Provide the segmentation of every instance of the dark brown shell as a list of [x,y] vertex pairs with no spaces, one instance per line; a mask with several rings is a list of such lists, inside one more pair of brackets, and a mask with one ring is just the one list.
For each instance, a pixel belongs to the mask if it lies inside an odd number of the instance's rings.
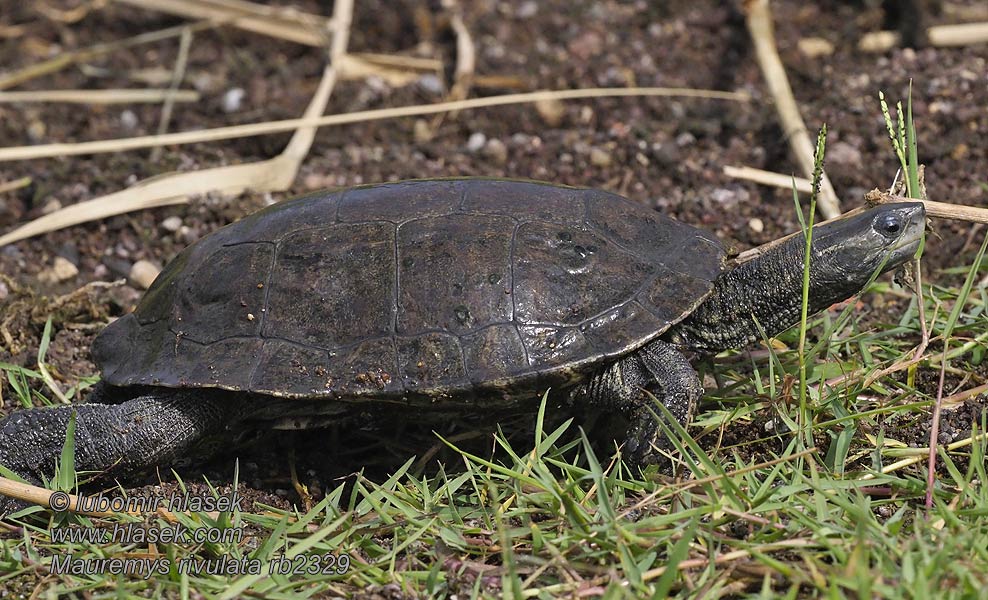
[[109,325],[93,345],[93,354],[108,384],[213,387],[297,398],[384,398],[473,394],[484,389],[535,391],[536,386],[565,384],[648,342],[690,312],[710,291],[723,263],[723,249],[713,236],[610,193],[531,182],[488,179],[450,179],[388,183],[308,196],[271,206],[199,240],[167,265],[134,311]]

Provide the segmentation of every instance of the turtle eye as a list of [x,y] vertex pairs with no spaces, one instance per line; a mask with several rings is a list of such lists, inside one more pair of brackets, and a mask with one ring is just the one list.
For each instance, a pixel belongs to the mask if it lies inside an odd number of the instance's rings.
[[903,225],[901,216],[896,213],[888,213],[878,217],[874,223],[874,228],[880,233],[886,236],[896,236],[902,231]]

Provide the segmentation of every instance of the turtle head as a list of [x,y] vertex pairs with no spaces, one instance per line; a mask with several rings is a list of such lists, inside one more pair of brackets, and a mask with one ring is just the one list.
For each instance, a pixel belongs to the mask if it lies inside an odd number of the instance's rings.
[[898,267],[914,256],[922,240],[926,222],[924,205],[918,202],[884,204],[851,217],[819,225],[813,231],[813,256],[811,262],[811,287],[830,300],[837,297],[841,300],[859,291],[876,272],[883,273]]
[[[738,348],[761,338],[763,334],[774,336],[800,321],[802,306],[802,293],[806,240],[801,234],[720,275],[710,296],[685,319],[670,329],[669,338],[679,345],[700,352],[713,353],[729,348]],[[925,212],[923,203],[909,202],[882,205],[856,215],[815,226],[813,230],[809,277],[808,312],[812,314],[849,298],[863,289],[873,275],[891,270],[908,261],[918,251],[925,227]]]

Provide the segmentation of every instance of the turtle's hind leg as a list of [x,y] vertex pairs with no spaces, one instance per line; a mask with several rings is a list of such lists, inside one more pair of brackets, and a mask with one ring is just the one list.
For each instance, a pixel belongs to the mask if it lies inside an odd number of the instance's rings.
[[657,462],[659,450],[670,450],[672,446],[655,418],[664,418],[660,409],[654,405],[647,391],[660,401],[683,427],[687,426],[692,418],[703,390],[696,373],[684,355],[671,344],[656,340],[598,372],[572,392],[571,399],[594,408],[619,411],[629,422],[624,452],[631,463],[646,464]]
[[16,411],[0,423],[0,464],[31,481],[38,482],[42,475],[49,476],[53,473],[66,438],[66,431],[72,413],[76,412],[75,447],[75,467],[77,471],[117,475],[141,470],[169,460],[193,447],[202,437],[222,430],[236,416],[230,407],[238,405],[220,391],[154,388],[124,402],[115,404],[93,403]]

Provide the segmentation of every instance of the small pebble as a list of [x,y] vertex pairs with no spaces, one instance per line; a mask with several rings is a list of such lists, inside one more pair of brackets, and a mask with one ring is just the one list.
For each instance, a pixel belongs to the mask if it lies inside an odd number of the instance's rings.
[[432,128],[426,120],[422,119],[417,119],[414,124],[413,129],[413,136],[416,143],[425,143],[430,141],[434,138],[434,133]]
[[51,198],[42,206],[41,210],[42,214],[47,215],[55,212],[61,209],[62,205],[60,201],[55,198]]
[[529,0],[520,4],[516,12],[516,16],[520,19],[527,19],[536,15],[538,11],[538,3],[533,0]]
[[232,113],[238,111],[242,107],[242,103],[246,93],[244,89],[238,87],[230,89],[223,95],[222,102],[222,108],[225,113]]
[[132,283],[142,289],[148,289],[160,272],[160,268],[149,261],[145,260],[138,260],[131,268],[128,278]]
[[495,163],[499,165],[505,164],[507,160],[508,154],[507,148],[504,142],[497,138],[493,138],[488,141],[483,150],[483,154],[489,158]]
[[136,114],[131,110],[128,109],[121,112],[120,117],[121,124],[123,128],[128,130],[132,130],[136,128],[138,124],[138,118]]
[[4,301],[9,295],[9,289],[6,283],[0,280],[0,302]]
[[681,157],[677,144],[667,143],[661,143],[657,142],[652,144],[651,149],[651,153],[653,157],[660,165],[668,167],[679,164]]
[[129,261],[110,255],[112,256],[103,256],[102,263],[115,278],[126,277],[128,276],[132,267],[131,263]]
[[114,286],[109,289],[110,300],[117,306],[123,308],[125,312],[130,312],[140,300],[142,296],[142,292],[128,285]]
[[527,134],[519,132],[512,135],[510,139],[512,144],[520,147],[524,147],[528,145],[532,137]]
[[179,230],[182,225],[182,219],[177,216],[172,216],[163,220],[160,225],[162,229],[173,233]]
[[749,194],[744,188],[716,188],[710,192],[710,198],[714,203],[726,208],[733,208],[749,199]]
[[764,222],[759,218],[756,217],[749,220],[748,225],[750,229],[756,233],[762,233],[765,227]]
[[487,140],[486,135],[481,132],[476,132],[471,134],[467,142],[467,150],[471,152],[479,152],[485,145]]
[[208,73],[204,72],[192,77],[192,86],[198,91],[207,94],[215,93],[217,86],[218,78],[214,77]]
[[548,126],[553,127],[557,127],[561,124],[565,111],[565,107],[561,101],[553,99],[541,99],[535,101],[534,105],[538,113]]
[[13,244],[4,246],[0,250],[0,254],[11,259],[16,260],[23,260],[23,254],[17,246],[11,245]]
[[857,148],[849,143],[842,141],[838,141],[826,147],[826,158],[830,163],[856,166],[860,165],[862,161],[862,154]]
[[592,147],[590,151],[590,161],[592,165],[600,167],[606,167],[612,165],[612,159],[610,153],[599,147]]
[[810,58],[816,58],[822,56],[828,56],[834,53],[834,45],[826,39],[818,37],[806,37],[799,40],[797,45],[800,52]]
[[48,283],[59,283],[74,278],[79,272],[77,267],[64,257],[56,256],[51,267],[39,273],[38,278],[40,281]]
[[696,138],[691,132],[685,132],[677,136],[675,141],[678,146],[683,147],[690,145],[696,142]]
[[43,141],[47,130],[45,123],[40,120],[36,119],[30,121],[26,129],[27,135],[32,142],[37,143]]
[[436,74],[427,73],[418,78],[416,82],[419,88],[426,93],[438,96],[442,95],[444,90],[442,82]]
[[310,173],[303,177],[303,185],[306,190],[317,190],[332,187],[334,187],[332,177],[324,174]]
[[80,254],[78,249],[72,241],[61,244],[56,252],[60,256],[68,260],[73,264],[78,267],[80,260]]
[[184,225],[179,228],[178,234],[181,239],[187,243],[190,244],[198,240],[200,236],[198,230]]

